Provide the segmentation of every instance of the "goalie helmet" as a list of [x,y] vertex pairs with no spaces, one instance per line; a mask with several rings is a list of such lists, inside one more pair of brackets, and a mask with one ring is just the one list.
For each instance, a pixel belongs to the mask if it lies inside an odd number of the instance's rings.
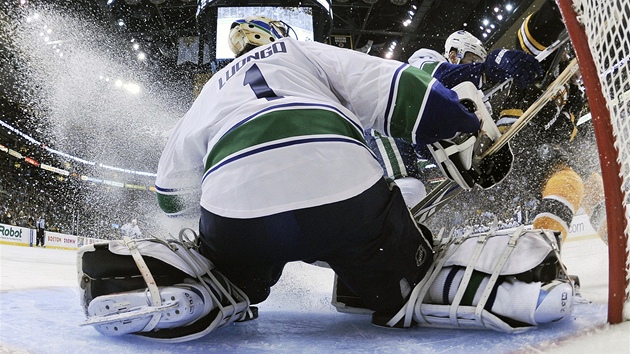
[[229,38],[229,42],[230,48],[235,55],[237,57],[254,47],[260,46],[274,42],[276,40],[287,36],[287,28],[283,22],[274,20],[261,16],[250,16],[243,19],[239,19],[232,23]]
[[451,34],[447,39],[445,43],[445,51],[444,55],[448,60],[449,56],[449,53],[454,50],[456,51],[456,61],[452,64],[459,64],[465,54],[469,52],[478,56],[483,60],[485,60],[487,56],[487,52],[480,40],[468,32],[463,30],[459,30]]

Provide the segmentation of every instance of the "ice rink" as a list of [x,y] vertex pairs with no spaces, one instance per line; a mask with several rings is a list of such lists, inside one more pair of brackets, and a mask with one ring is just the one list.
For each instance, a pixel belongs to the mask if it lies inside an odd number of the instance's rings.
[[75,251],[0,245],[0,353],[106,353],[241,352],[372,353],[458,353],[462,352],[471,353],[630,353],[630,322],[615,326],[606,324],[607,278],[607,248],[599,238],[569,239],[564,248],[564,260],[571,274],[578,274],[582,283],[582,300],[574,308],[574,314],[557,323],[551,324],[520,334],[508,334],[491,331],[415,328],[408,330],[383,329],[370,325],[368,317],[337,313],[330,304],[333,274],[331,270],[300,263],[289,264],[280,281],[272,290],[270,298],[260,306],[260,318],[254,321],[221,328],[198,340],[177,344],[158,344],[134,337],[115,338],[103,336],[90,327],[78,326],[85,319],[79,301],[79,289],[77,284]]

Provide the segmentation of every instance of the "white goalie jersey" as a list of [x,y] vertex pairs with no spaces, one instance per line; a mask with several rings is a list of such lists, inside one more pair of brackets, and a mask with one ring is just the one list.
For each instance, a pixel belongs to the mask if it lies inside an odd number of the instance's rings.
[[[364,129],[376,129],[387,135],[403,138],[413,143],[428,143],[453,136],[459,131],[476,132],[479,128],[479,121],[458,103],[457,95],[422,71],[400,62],[384,60],[353,51],[313,42],[300,42],[290,38],[284,38],[269,45],[257,48],[239,57],[209,80],[189,111],[178,123],[166,146],[159,164],[156,185],[160,205],[167,214],[176,215],[187,208],[199,207],[197,195],[201,192],[201,206],[210,212],[227,217],[252,218],[299,208],[313,207],[353,197],[367,189],[382,177],[382,171],[363,139]],[[327,178],[321,178],[320,170],[328,170]]]

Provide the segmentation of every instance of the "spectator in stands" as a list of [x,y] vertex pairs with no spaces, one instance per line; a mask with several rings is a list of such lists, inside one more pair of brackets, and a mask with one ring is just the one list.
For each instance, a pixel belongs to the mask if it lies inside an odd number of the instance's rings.
[[514,219],[519,225],[522,224],[522,212],[520,204],[519,206],[518,204],[514,213]]
[[36,222],[36,247],[39,247],[41,244],[41,247],[45,247],[45,219],[44,214],[43,212]]
[[121,229],[123,236],[127,236],[133,239],[134,238],[139,238],[143,235],[142,234],[137,224],[137,220],[136,219],[132,219],[130,223],[127,223],[123,225]]

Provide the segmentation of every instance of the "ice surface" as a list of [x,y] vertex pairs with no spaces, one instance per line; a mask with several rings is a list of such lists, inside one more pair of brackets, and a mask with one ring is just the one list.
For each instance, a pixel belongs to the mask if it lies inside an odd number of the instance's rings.
[[583,296],[592,302],[576,305],[574,314],[558,323],[550,324],[522,334],[505,334],[492,331],[415,328],[407,330],[384,329],[372,326],[367,316],[337,313],[330,304],[333,274],[330,270],[300,263],[289,264],[279,283],[273,288],[270,298],[260,306],[260,319],[221,328],[198,340],[179,344],[159,344],[129,336],[114,338],[101,335],[92,328],[78,326],[84,319],[79,300],[74,251],[68,251],[0,245],[0,353],[121,353],[126,352],[145,353],[248,352],[301,353],[394,353],[463,353],[592,353],[596,352],[617,353],[630,353],[630,322],[612,326],[606,324],[607,273],[606,247],[598,238],[565,243],[564,259],[571,273],[580,275]]

